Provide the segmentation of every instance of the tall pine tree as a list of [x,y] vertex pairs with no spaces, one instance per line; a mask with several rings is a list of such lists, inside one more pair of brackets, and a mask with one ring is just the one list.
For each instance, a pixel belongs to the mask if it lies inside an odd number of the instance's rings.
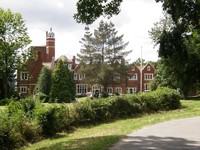
[[94,36],[90,33],[88,27],[84,36],[84,37],[81,42],[82,46],[83,47],[78,55],[80,62],[80,71],[85,74],[85,81],[91,84],[99,84],[103,86],[104,90],[106,90],[109,85],[112,85],[120,82],[122,80],[117,80],[114,78],[116,74],[120,75],[121,77],[125,75],[127,73],[127,69],[129,69],[125,66],[125,62],[124,58],[132,51],[126,51],[125,49],[128,44],[123,42],[123,35],[119,36],[117,36],[117,32],[115,28],[113,23],[109,23],[102,21],[101,21],[98,28],[94,31]]

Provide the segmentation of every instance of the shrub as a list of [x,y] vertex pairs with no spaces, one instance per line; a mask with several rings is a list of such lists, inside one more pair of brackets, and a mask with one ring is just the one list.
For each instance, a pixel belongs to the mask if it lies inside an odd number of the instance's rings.
[[75,103],[73,107],[74,107],[71,111],[71,116],[73,124],[74,125],[81,125],[90,124],[94,122],[95,118],[94,111],[92,110],[91,103],[93,101],[84,101],[86,102]]
[[41,129],[39,125],[38,125],[33,121],[25,121],[27,122],[22,122],[21,126],[20,131],[23,136],[23,137],[27,142],[32,143],[40,140],[41,138]]
[[176,109],[181,107],[179,94],[175,91],[171,89],[167,88],[160,88],[152,92],[147,93],[143,93],[136,95],[133,94],[121,96],[115,96],[104,99],[91,100],[75,103],[68,108],[65,104],[61,105],[51,105],[47,107],[31,97],[24,99],[20,102],[12,102],[8,105],[7,109],[1,110],[0,115],[0,148],[5,149],[13,149],[18,148],[24,145],[28,142],[33,142],[37,141],[42,138],[42,136],[50,137],[55,135],[57,132],[61,132],[68,129],[73,125],[75,126],[96,124],[108,121],[119,118],[132,116],[143,113],[149,113],[158,111]]
[[180,98],[181,98],[180,94],[175,91],[175,90],[164,87],[162,88],[157,89],[154,93],[153,91],[153,94],[156,95],[158,103],[159,106],[161,110],[170,110],[177,109],[181,107]]
[[56,134],[56,133],[64,130],[68,128],[69,128],[70,121],[69,118],[69,111],[67,107],[62,105],[63,106],[57,106],[45,108],[43,107],[38,108],[35,113],[36,113],[36,116],[38,124],[41,128],[42,130],[42,134],[45,136],[52,136]]
[[49,95],[47,95],[41,92],[39,92],[35,95],[40,101],[45,102],[49,102],[50,98]]
[[1,99],[0,102],[0,106],[3,106],[8,104],[12,102],[13,100],[14,99],[4,98],[6,99]]
[[111,114],[110,112],[111,108],[111,104],[109,100],[107,99],[98,99],[100,100],[92,101],[91,104],[91,108],[94,114],[94,116],[95,118],[93,123],[99,123],[107,121],[111,119]]
[[0,117],[0,125],[1,123],[0,130],[0,147],[4,149],[13,149],[18,148],[24,145],[28,142],[34,142],[39,140],[40,138],[40,130],[39,126],[35,123],[33,118],[32,117],[30,118],[29,112],[33,110],[34,108],[31,99],[27,99],[22,102],[14,102],[14,101],[9,104],[7,108],[2,111]]

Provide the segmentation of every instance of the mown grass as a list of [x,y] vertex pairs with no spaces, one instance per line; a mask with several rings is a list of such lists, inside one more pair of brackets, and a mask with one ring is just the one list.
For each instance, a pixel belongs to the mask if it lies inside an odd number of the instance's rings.
[[189,100],[185,101],[181,101],[183,107],[182,109],[166,112],[162,112],[154,114],[148,115],[137,116],[133,118],[129,118],[99,125],[95,126],[86,127],[82,127],[75,130],[74,132],[70,133],[64,133],[60,134],[57,138],[48,139],[28,146],[28,147],[23,148],[23,150],[36,150],[34,149],[43,150],[66,150],[64,149],[71,150],[105,150],[107,149],[122,138],[123,137],[129,133],[133,132],[145,126],[147,126],[161,122],[170,120],[174,119],[194,117],[196,116],[200,116],[200,101],[195,100]]

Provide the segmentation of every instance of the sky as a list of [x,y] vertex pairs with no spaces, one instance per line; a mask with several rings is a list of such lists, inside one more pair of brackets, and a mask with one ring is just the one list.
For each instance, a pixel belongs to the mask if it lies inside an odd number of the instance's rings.
[[[41,46],[46,44],[46,31],[49,31],[51,27],[55,34],[56,46],[56,58],[62,55],[66,55],[70,59],[78,53],[80,53],[81,45],[79,42],[84,35],[85,31],[85,25],[76,23],[72,16],[76,13],[76,4],[77,0],[0,0],[0,7],[4,9],[11,9],[12,12],[16,12],[20,13],[25,21],[26,27],[28,28],[28,32],[32,42],[29,46]],[[162,8],[161,3],[156,3],[155,0],[123,0],[121,7],[121,11],[119,15],[112,17],[109,21],[113,22],[117,31],[118,31],[118,36],[124,35],[123,42],[129,42],[129,44],[126,48],[126,50],[132,50],[132,53],[128,55],[127,59],[131,63],[135,61],[136,59],[141,57],[147,61],[158,61],[158,52],[157,54],[158,47],[154,48],[154,44],[150,38],[148,32],[153,26],[154,23],[158,21],[162,16]],[[90,27],[90,31],[93,32],[98,26],[101,19],[106,19],[102,17],[94,22]]]

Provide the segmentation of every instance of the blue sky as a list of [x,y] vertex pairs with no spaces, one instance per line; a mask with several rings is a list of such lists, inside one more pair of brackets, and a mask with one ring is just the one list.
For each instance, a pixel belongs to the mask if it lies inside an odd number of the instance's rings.
[[[69,58],[76,56],[77,53],[79,53],[81,46],[79,42],[84,34],[84,29],[85,25],[81,24],[77,24],[73,18],[73,15],[76,11],[76,4],[77,0],[1,0],[0,3],[1,8],[5,9],[10,8],[12,12],[17,12],[21,13],[23,18],[26,22],[28,29],[29,34],[32,41],[31,45],[36,46],[45,45],[45,34],[51,27],[55,33],[56,41],[56,58],[61,55],[65,55]],[[162,8],[160,3],[156,3],[155,0],[126,0],[122,3],[121,12],[119,15],[114,17],[110,19],[115,25],[116,30],[118,31],[118,35],[124,34],[124,42],[130,42],[126,49],[134,51],[127,57],[132,62],[141,56],[141,48],[142,46],[143,59],[148,60],[155,61],[158,59],[157,55],[157,48],[154,48],[154,45],[149,37],[148,32],[153,26],[153,22],[154,23],[159,20],[162,15]],[[95,23],[90,26],[91,32],[98,26],[100,19],[98,19]]]

